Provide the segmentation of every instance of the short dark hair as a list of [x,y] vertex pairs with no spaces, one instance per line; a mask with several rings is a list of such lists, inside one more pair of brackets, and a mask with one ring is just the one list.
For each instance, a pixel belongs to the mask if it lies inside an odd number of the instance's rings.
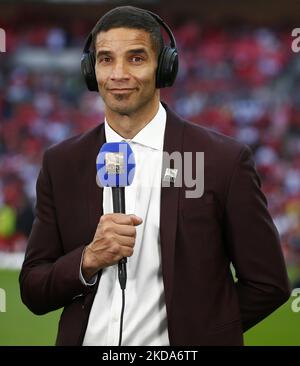
[[113,9],[108,12],[102,16],[95,26],[92,31],[93,37],[92,44],[92,48],[95,52],[95,44],[97,35],[102,31],[107,31],[114,28],[120,28],[141,29],[145,31],[150,34],[150,38],[153,44],[153,46],[158,56],[162,50],[164,46],[163,37],[161,32],[159,23],[155,20],[153,16],[149,14],[146,10],[139,8],[131,6],[121,6]]

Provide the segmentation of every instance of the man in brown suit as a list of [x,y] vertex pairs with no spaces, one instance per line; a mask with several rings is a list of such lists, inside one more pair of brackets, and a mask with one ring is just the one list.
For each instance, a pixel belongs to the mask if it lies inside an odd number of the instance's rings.
[[[261,321],[289,298],[290,290],[278,234],[270,216],[251,155],[250,149],[230,138],[185,121],[160,102],[159,88],[171,85],[177,74],[177,50],[173,41],[169,47],[162,48],[159,20],[151,13],[132,7],[120,7],[109,12],[98,22],[85,49],[84,74],[90,90],[98,90],[105,104],[105,122],[94,129],[49,148],[44,155],[42,168],[37,183],[36,218],[33,225],[20,278],[21,295],[24,302],[33,313],[42,314],[64,307],[59,325],[57,345],[112,345],[117,336],[112,311],[122,303],[117,301],[120,289],[112,280],[118,260],[128,256],[128,302],[125,308],[124,345],[243,345],[243,332]],[[112,135],[125,139],[140,149],[148,148],[134,139],[150,129],[155,137],[153,145],[160,139],[163,143],[163,151],[169,153],[204,152],[204,192],[200,197],[188,198],[186,192],[190,189],[183,180],[181,186],[173,184],[159,188],[159,198],[149,198],[146,205],[144,216],[107,213],[103,189],[96,184],[96,157],[101,146]],[[162,159],[159,174],[163,179],[168,165]],[[145,259],[146,248],[159,254]],[[235,268],[237,281],[233,279],[230,264]],[[137,285],[142,280],[150,285],[146,288]],[[155,131],[160,131],[160,124],[164,125],[163,132],[155,136]],[[141,187],[141,202],[147,201]],[[193,175],[197,167],[195,158],[192,167]],[[88,50],[91,42],[96,54]],[[145,230],[150,227],[154,229],[149,234]],[[160,221],[154,225],[155,217]]]

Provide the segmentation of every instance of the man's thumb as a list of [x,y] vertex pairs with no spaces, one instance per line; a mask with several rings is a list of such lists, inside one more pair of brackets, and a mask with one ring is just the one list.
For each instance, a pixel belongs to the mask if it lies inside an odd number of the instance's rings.
[[134,226],[138,226],[139,225],[143,222],[142,218],[139,217],[133,214],[130,215],[132,223]]

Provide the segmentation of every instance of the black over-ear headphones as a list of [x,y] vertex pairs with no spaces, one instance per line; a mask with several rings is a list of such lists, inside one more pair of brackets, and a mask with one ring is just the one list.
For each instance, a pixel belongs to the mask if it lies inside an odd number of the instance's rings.
[[[149,14],[164,28],[169,36],[170,40],[170,45],[164,46],[159,56],[158,61],[158,65],[156,73],[156,87],[160,88],[172,86],[176,78],[178,70],[178,54],[176,46],[176,41],[174,36],[171,30],[167,24],[156,14],[150,11],[144,10]],[[94,51],[91,51],[90,48],[93,38],[93,32],[91,32],[87,38],[84,48],[83,53],[81,60],[81,70],[87,86],[90,91],[98,91],[98,86],[96,78],[95,69],[95,55]]]

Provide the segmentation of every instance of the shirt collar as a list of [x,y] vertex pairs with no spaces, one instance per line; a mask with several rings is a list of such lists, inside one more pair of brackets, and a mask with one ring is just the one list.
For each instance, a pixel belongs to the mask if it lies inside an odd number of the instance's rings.
[[164,108],[160,102],[159,104],[159,108],[157,113],[151,121],[131,139],[125,139],[112,129],[105,118],[105,134],[107,142],[119,142],[124,141],[136,143],[158,150],[163,150],[164,135],[166,122],[166,112]]

